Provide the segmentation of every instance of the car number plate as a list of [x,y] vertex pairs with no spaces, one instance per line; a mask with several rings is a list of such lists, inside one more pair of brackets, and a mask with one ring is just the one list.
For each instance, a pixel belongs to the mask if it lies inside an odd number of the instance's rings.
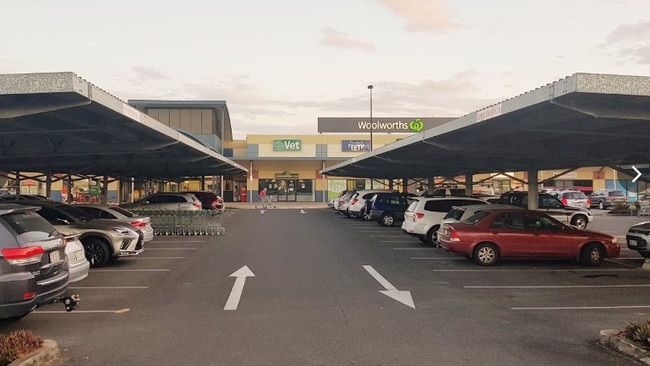
[[56,250],[51,252],[50,253],[49,255],[50,259],[50,263],[52,263],[60,261],[60,254],[58,250]]
[[629,240],[628,243],[631,246],[637,246],[637,241],[635,240]]

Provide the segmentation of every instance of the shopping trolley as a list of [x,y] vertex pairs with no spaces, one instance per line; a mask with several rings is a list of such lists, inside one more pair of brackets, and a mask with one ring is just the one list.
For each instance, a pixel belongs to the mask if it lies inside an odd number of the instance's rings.
[[255,205],[255,208],[274,208],[276,207],[273,201],[272,197],[267,195],[260,200],[257,201]]

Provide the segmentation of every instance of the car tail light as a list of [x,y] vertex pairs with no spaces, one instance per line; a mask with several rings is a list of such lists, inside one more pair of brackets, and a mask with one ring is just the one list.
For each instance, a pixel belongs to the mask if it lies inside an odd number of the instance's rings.
[[567,206],[568,204],[568,202],[566,198],[564,196],[561,200],[561,201],[563,204],[563,205]]
[[15,265],[28,265],[38,263],[41,261],[42,256],[45,252],[42,247],[38,246],[29,246],[31,247],[17,248],[4,248],[0,250],[2,255],[10,264]]
[[29,300],[33,299],[36,295],[36,292],[30,291],[28,292],[23,293],[23,300]]
[[146,223],[139,221],[132,221],[134,222],[130,222],[130,224],[138,229],[142,229],[146,227]]
[[588,196],[587,200],[587,204],[590,208],[591,206],[591,202],[592,202],[590,198]]
[[424,214],[422,213],[414,213],[414,221],[416,221],[422,219],[424,216]]
[[452,241],[456,242],[460,241],[460,237],[459,233],[455,230],[451,229],[451,231],[449,237],[449,241]]
[[351,199],[350,205],[355,205],[358,201],[358,199],[356,198],[352,200]]
[[193,202],[193,206],[198,209],[202,209],[202,206],[200,202]]

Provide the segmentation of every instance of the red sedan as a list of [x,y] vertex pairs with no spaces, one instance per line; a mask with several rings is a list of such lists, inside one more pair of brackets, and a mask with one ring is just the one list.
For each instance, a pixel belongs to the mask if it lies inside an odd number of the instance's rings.
[[491,209],[487,208],[459,223],[444,224],[438,231],[439,244],[449,252],[459,253],[473,260],[478,264],[486,266],[493,265],[501,258],[538,259],[576,259],[588,265],[596,266],[601,264],[605,258],[617,257],[620,253],[620,247],[616,238],[606,234],[587,230],[582,230],[565,224],[541,212],[529,210]]

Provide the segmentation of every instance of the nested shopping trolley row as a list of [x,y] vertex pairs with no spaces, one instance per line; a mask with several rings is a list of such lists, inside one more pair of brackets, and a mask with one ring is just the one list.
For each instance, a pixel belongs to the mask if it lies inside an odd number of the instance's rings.
[[222,223],[222,219],[225,214],[225,210],[203,210],[199,211],[175,210],[131,210],[142,216],[149,216],[154,230],[154,235],[225,235],[226,229]]

